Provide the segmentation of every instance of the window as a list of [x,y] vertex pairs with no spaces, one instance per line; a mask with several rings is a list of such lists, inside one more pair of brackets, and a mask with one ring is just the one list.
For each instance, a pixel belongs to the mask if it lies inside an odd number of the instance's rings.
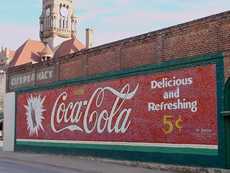
[[65,28],[65,19],[63,19],[62,23],[63,21],[63,28]]
[[59,28],[62,28],[62,21],[63,20],[59,19]]

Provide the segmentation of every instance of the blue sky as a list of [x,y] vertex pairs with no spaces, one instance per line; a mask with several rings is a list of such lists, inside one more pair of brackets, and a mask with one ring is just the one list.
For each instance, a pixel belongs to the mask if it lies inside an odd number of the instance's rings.
[[[219,13],[225,11],[230,10],[230,0],[75,0],[75,6],[76,14],[79,18],[79,23],[77,27],[79,39],[83,42],[85,42],[85,28],[89,27],[94,29],[95,33],[94,40],[95,38],[95,46],[124,38],[141,34],[147,32],[174,25],[213,14]],[[39,17],[41,13],[41,0],[8,0],[1,2],[0,11],[0,46],[8,47],[14,49],[18,48],[23,42],[29,38],[34,39],[39,39]]]

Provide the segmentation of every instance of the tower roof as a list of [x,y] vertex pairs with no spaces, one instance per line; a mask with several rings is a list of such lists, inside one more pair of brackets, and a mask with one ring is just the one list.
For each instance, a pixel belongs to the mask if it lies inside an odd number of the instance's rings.
[[73,37],[72,39],[65,41],[59,46],[55,53],[54,57],[57,58],[64,56],[71,53],[79,51],[85,48],[85,45],[79,41],[76,37]]

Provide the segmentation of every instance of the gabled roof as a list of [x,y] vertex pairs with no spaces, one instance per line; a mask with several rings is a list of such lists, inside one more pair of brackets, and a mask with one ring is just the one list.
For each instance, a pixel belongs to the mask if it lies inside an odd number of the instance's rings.
[[[49,54],[49,55],[53,54],[52,50],[43,43],[44,42],[32,40],[29,39],[20,47],[15,51],[17,52],[11,52],[12,57],[14,55],[11,62],[10,61],[10,66],[16,66],[24,64],[33,62],[37,62],[41,61],[41,56],[44,54]],[[85,47],[79,40],[74,37],[73,38],[62,43],[56,50],[54,57],[59,57],[75,52],[80,51],[80,50],[85,48]]]
[[11,62],[10,61],[10,66],[16,66],[28,63],[35,61],[40,61],[40,57],[39,53],[44,49],[45,45],[40,41],[31,40],[29,39],[20,47],[16,50],[15,55]]
[[79,51],[85,48],[85,45],[80,42],[77,38],[73,37],[72,39],[65,41],[58,47],[55,53],[54,58],[58,58],[66,55],[71,53]]

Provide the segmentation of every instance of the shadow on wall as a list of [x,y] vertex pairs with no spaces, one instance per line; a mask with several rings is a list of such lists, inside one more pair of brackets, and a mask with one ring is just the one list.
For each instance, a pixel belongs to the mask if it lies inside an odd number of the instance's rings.
[[224,108],[225,112],[224,116],[225,126],[225,139],[226,143],[225,144],[226,150],[225,154],[226,160],[226,166],[229,170],[230,168],[230,79],[229,77],[225,85],[224,96]]
[[0,142],[3,138],[3,113],[0,113]]

